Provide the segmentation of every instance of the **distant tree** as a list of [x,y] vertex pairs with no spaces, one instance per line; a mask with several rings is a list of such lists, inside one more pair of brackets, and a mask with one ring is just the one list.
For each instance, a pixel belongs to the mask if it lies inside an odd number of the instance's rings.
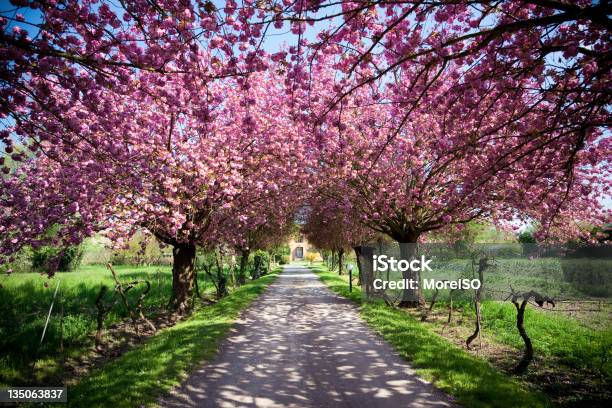
[[350,212],[350,204],[344,207],[331,200],[326,200],[320,197],[312,200],[307,220],[302,230],[309,242],[319,249],[330,251],[333,257],[335,254],[338,258],[339,275],[343,273],[344,257],[346,252],[373,239],[376,233],[359,222],[354,213]]
[[534,244],[537,242],[535,237],[533,231],[529,230],[527,230],[520,232],[517,237],[518,241],[519,242],[525,244]]

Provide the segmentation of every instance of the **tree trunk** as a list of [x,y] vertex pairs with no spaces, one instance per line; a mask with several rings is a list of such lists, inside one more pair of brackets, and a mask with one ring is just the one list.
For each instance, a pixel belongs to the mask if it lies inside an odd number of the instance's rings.
[[358,281],[357,283],[360,287],[362,283],[362,272],[363,268],[362,263],[360,258],[361,254],[361,247],[356,245],[353,249],[355,253],[357,266],[358,268]]
[[266,251],[268,252],[267,273],[271,273],[272,259],[272,255],[271,251]]
[[229,294],[227,287],[227,277],[224,270],[222,255],[220,253],[219,255],[215,254],[215,261],[217,269],[217,299],[221,299]]
[[523,340],[525,344],[525,349],[524,354],[521,360],[514,370],[514,374],[520,374],[524,373],[529,365],[533,358],[533,348],[532,343],[524,327],[524,317],[526,306],[528,302],[528,298],[524,298],[519,307],[519,302],[513,300],[513,304],[515,305],[517,312],[517,323],[516,325],[520,335]]
[[262,277],[262,267],[263,263],[262,259],[260,255],[256,255],[255,257],[254,255],[254,267],[252,275],[252,279],[258,279],[261,275]]
[[374,248],[367,246],[358,246],[353,248],[357,256],[357,260],[359,271],[360,280],[360,284],[365,291],[366,296],[371,296],[373,289],[373,262]]
[[194,282],[196,295],[199,299],[200,298],[202,297],[200,292],[199,287],[198,279],[197,270],[194,270]]
[[172,308],[182,315],[189,311],[189,301],[193,293],[195,276],[194,269],[196,250],[195,244],[180,244],[173,247],[173,265],[172,272],[173,276],[172,297],[170,304]]
[[334,271],[335,269],[335,252],[333,249],[331,252],[331,271]]
[[[405,289],[402,293],[402,298],[397,307],[414,308],[425,304],[420,282],[420,273],[409,269],[405,271],[402,271],[402,278],[411,280],[417,283],[417,289]],[[400,252],[400,259],[410,261],[416,257],[416,243],[419,236],[414,236],[404,240],[404,242],[399,242]]]
[[240,268],[239,271],[238,278],[237,278],[239,285],[243,285],[246,281],[246,271],[250,254],[250,250],[241,250]]
[[480,336],[481,328],[481,299],[484,282],[484,271],[489,267],[488,259],[485,257],[479,260],[479,267],[478,271],[481,284],[476,291],[475,300],[474,302],[475,306],[476,320],[476,324],[474,333],[467,338],[466,342],[466,346],[469,350],[472,342],[476,337]]
[[343,269],[343,263],[344,249],[339,249],[338,252],[338,259],[339,271],[339,275],[342,275]]
[[113,296],[113,300],[110,304],[106,305],[104,304],[103,299],[108,290],[107,286],[102,285],[98,294],[95,301],[96,306],[98,310],[97,317],[97,328],[95,338],[95,343],[96,347],[98,347],[102,338],[104,327],[104,321],[110,311],[116,303],[116,296]]
[[423,322],[426,321],[429,315],[433,309],[437,299],[437,297],[439,293],[439,289],[437,288],[436,288],[430,304],[428,309],[424,311],[424,312],[421,317],[421,321]]

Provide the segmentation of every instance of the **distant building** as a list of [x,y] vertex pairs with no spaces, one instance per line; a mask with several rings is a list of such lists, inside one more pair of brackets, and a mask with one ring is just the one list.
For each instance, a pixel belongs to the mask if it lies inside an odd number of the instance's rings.
[[316,250],[306,239],[303,234],[299,233],[289,241],[290,255],[290,261],[299,261],[304,260],[307,252],[316,252]]

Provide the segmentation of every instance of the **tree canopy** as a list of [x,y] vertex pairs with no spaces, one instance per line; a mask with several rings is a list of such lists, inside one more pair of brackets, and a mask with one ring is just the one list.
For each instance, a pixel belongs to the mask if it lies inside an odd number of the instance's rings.
[[[610,117],[610,10],[608,2],[572,1],[291,1],[135,1],[114,3],[90,0],[51,2],[13,0],[0,16],[0,107],[1,129],[0,252],[9,257],[24,245],[41,246],[51,239],[68,245],[102,230],[118,242],[140,228],[175,248],[175,283],[190,279],[195,246],[230,245],[245,248],[258,231],[271,235],[286,231],[288,221],[302,205],[311,205],[325,222],[343,223],[339,236],[369,228],[403,243],[416,242],[422,234],[482,219],[509,224],[526,219],[539,223],[541,238],[576,236],[584,222],[599,225],[609,219],[610,211],[602,207],[602,197],[609,197]],[[269,39],[283,29],[291,29],[290,44],[270,50]],[[192,287],[187,285],[178,303],[183,305]],[[59,231],[51,238],[45,233],[52,227]]]

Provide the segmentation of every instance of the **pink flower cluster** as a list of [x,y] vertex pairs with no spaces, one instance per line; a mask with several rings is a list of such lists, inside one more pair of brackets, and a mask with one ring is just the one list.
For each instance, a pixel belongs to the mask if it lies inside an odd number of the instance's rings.
[[[542,235],[576,236],[584,226],[609,222],[610,212],[601,208],[602,197],[609,197],[611,144],[606,128],[610,123],[609,11],[605,2],[466,1],[438,2],[287,1],[197,2],[178,0],[120,2],[121,6],[98,0],[11,1],[15,8],[0,14],[0,249],[7,257],[26,245],[71,244],[102,230],[119,243],[137,229],[145,229],[167,245],[230,245],[246,248],[254,231],[284,232],[295,211],[308,204],[318,220],[310,229],[337,228],[343,243],[370,233],[365,227],[404,242],[414,242],[425,233],[484,218],[503,224],[525,221],[540,224]],[[296,43],[271,52],[264,47],[271,31],[289,28]]]

